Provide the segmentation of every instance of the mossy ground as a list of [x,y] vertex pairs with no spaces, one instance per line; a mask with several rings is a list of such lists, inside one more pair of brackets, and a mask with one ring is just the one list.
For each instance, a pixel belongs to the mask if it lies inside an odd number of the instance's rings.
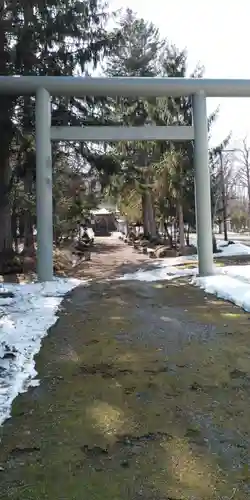
[[197,500],[226,499],[243,500],[249,498],[249,475],[248,462],[249,441],[250,333],[248,315],[236,307],[204,294],[184,281],[167,283],[140,283],[120,282],[97,284],[78,289],[65,302],[60,319],[44,341],[42,349],[36,361],[41,384],[16,399],[13,406],[13,417],[3,426],[0,453],[0,498],[14,500],[154,500]]

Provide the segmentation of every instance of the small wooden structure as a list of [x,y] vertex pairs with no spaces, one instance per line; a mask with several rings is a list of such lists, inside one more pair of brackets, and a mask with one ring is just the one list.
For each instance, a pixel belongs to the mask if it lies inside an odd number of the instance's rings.
[[103,208],[98,209],[91,212],[92,226],[94,232],[96,236],[107,236],[111,233],[117,230],[116,214],[113,212],[103,207]]

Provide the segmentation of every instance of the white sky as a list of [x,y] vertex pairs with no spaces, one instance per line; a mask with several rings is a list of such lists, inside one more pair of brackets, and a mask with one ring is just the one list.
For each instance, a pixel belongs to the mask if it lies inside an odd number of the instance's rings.
[[[190,72],[198,62],[205,66],[205,76],[213,78],[250,78],[250,0],[229,1],[225,0],[173,0],[111,0],[111,8],[116,9],[129,7],[145,19],[151,21],[160,29],[161,35],[176,45],[179,49],[187,48],[189,59]],[[216,144],[225,138],[229,132],[233,131],[232,145],[236,146],[239,141],[248,135],[250,141],[250,99],[227,99],[208,99],[208,112],[213,111],[220,103],[220,115],[216,123],[213,127],[212,142]]]

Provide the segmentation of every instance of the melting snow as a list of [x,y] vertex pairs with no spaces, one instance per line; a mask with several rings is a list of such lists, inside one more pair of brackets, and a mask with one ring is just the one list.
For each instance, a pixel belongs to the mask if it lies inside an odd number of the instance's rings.
[[[0,288],[0,426],[10,415],[12,402],[19,393],[23,392],[30,386],[39,385],[39,380],[35,379],[37,373],[35,367],[34,357],[40,350],[42,338],[45,336],[48,330],[57,320],[56,312],[65,294],[84,282],[74,279],[64,279],[60,278],[48,283],[18,284],[9,284],[5,287]],[[2,296],[9,294],[14,296]]]
[[[205,277],[199,277],[194,279],[193,283],[199,286],[207,292],[215,295],[219,298],[229,301],[244,309],[245,311],[250,312],[250,281],[246,282],[243,282],[236,278],[230,276],[230,266],[227,270],[227,275],[217,275]],[[250,271],[250,266],[248,266],[248,271]]]
[[[141,269],[136,272],[124,275],[120,280],[135,280],[152,282],[163,280],[170,280],[182,277],[192,277],[192,284],[199,286],[207,292],[215,295],[220,298],[227,300],[241,307],[250,313],[250,265],[246,265],[218,267],[215,266],[214,275],[206,277],[197,277],[198,271],[197,267],[187,268],[177,267],[186,264],[193,264],[194,267],[197,260],[197,255],[186,256],[173,258],[168,258],[154,261],[150,270],[145,270]],[[216,258],[230,256],[249,255],[250,259],[250,247],[240,243],[228,245],[220,241],[218,245],[221,253],[216,254]]]

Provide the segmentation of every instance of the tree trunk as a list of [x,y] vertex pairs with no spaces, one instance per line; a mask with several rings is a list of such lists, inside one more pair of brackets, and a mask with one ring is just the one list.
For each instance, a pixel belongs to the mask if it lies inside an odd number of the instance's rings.
[[213,253],[216,253],[217,251],[217,243],[215,235],[213,233],[212,237],[213,251]]
[[247,184],[248,200],[248,214],[249,220],[248,225],[250,225],[250,167],[248,162],[247,165],[246,171],[247,177]]
[[150,238],[150,239],[158,237],[157,236],[157,231],[155,217],[153,204],[152,195],[149,191],[145,191],[142,195],[142,208],[143,216],[144,234],[146,238]]
[[[24,247],[23,251],[25,255],[34,255],[35,253],[34,239],[33,228],[33,219],[29,204],[24,213]],[[32,195],[32,191],[33,175],[31,169],[27,169],[25,173],[24,184],[24,189],[27,199]]]
[[173,232],[173,238],[174,246],[176,249],[177,245],[177,227],[176,220],[174,221]]
[[166,236],[165,225],[164,227],[165,222],[165,218],[163,215],[160,220],[159,228],[160,234],[161,232],[164,236],[164,237]]
[[18,224],[19,234],[19,241],[22,242],[23,242],[24,234],[24,215],[22,211],[21,214],[19,210]]
[[183,250],[185,246],[185,237],[184,224],[183,211],[183,207],[181,202],[179,200],[178,205],[178,213],[179,231],[180,245],[180,249]]
[[147,238],[151,237],[150,236],[149,225],[149,221],[148,206],[146,196],[146,192],[143,192],[142,195],[142,214],[143,224],[144,236]]
[[24,247],[23,251],[25,254],[34,255],[35,253],[34,239],[33,230],[33,223],[31,213],[27,210],[25,213],[24,235]]
[[152,193],[148,191],[147,196],[148,210],[149,218],[150,236],[152,239],[156,239],[157,237],[157,230],[155,216],[153,201]]
[[1,166],[0,171],[0,255],[2,260],[12,257],[14,253],[12,245],[13,240],[12,235],[12,228],[11,205],[9,197],[9,193],[10,171],[9,166],[7,162],[6,164]]
[[11,256],[13,255],[12,240],[12,233],[11,214],[11,210],[10,203],[6,200],[5,204],[2,199],[0,205],[0,228],[1,226],[0,235],[0,255],[6,257]]
[[171,224],[171,231],[170,233],[168,227],[166,227],[166,233],[168,241],[169,244],[172,249],[173,247],[173,237],[172,232],[173,234],[173,228]]
[[12,234],[14,249],[15,253],[18,253],[19,248],[18,247],[18,220],[16,210],[16,208],[13,204],[12,213],[12,218],[11,222],[12,228]]
[[219,198],[216,196],[214,203],[212,203],[211,212],[212,210],[212,229],[214,228],[216,216],[217,214],[217,210],[219,202]]
[[186,245],[189,246],[190,246],[190,225],[189,222],[187,226],[186,239]]

